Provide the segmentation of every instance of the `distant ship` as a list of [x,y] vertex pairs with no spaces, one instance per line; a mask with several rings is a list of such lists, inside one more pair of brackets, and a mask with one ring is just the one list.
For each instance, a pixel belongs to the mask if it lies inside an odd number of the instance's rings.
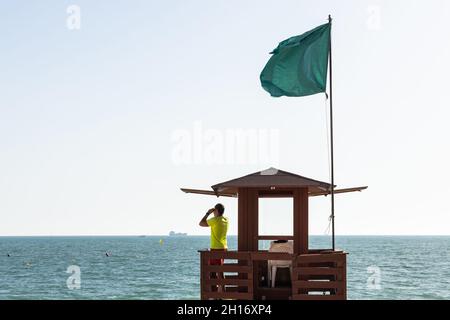
[[170,231],[169,236],[187,236],[187,233],[180,233],[172,231]]

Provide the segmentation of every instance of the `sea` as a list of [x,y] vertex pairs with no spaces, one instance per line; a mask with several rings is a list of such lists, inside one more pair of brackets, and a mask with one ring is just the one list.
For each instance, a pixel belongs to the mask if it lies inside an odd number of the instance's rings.
[[[142,236],[96,237],[0,237],[0,300],[22,299],[199,299],[199,250],[207,248],[209,244],[209,236]],[[347,265],[348,299],[359,300],[395,300],[450,299],[450,236],[423,236],[337,236],[336,241],[337,247],[349,253]],[[330,248],[330,236],[310,236],[310,249]],[[228,238],[230,250],[236,248],[237,239],[234,235]],[[261,243],[261,248],[266,248],[269,243]]]

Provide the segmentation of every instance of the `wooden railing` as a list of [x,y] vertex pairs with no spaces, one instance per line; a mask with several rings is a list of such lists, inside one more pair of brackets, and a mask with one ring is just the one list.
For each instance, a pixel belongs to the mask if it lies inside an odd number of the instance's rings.
[[[262,296],[258,290],[272,290],[269,288],[262,288],[258,286],[259,281],[257,269],[258,264],[270,260],[291,260],[293,265],[292,272],[292,291],[286,295],[286,299],[303,300],[346,300],[346,253],[342,252],[314,250],[311,254],[295,255],[284,253],[270,253],[266,251],[250,252],[224,251],[200,251],[201,266],[200,287],[202,300],[215,299],[225,299],[252,300]],[[224,259],[224,265],[209,265],[210,259]]]
[[[253,300],[253,265],[250,253],[246,252],[235,252],[205,251],[201,251],[201,300],[216,299],[226,299],[249,300]],[[224,265],[209,265],[210,259],[226,259]]]
[[332,252],[330,253],[323,253],[299,255],[294,259],[292,286],[292,300],[346,300],[346,253],[342,252]]

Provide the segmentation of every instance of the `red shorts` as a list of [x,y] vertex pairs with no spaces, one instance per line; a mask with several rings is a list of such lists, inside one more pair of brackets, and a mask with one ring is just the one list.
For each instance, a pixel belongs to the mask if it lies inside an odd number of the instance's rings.
[[210,265],[223,265],[224,263],[224,259],[210,259],[209,264]]
[[[224,263],[224,259],[210,259],[209,261],[209,265],[223,265]],[[209,249],[212,251],[226,251],[226,249]]]

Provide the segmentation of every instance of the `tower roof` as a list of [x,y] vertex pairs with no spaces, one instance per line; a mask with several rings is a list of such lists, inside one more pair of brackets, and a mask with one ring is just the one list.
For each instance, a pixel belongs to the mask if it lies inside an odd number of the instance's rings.
[[217,184],[212,186],[212,189],[217,193],[236,193],[238,188],[302,188],[306,187],[309,191],[316,192],[320,192],[327,191],[331,188],[331,184],[324,182],[312,179],[292,173],[274,168],[269,168],[269,169],[257,172],[238,178]]

